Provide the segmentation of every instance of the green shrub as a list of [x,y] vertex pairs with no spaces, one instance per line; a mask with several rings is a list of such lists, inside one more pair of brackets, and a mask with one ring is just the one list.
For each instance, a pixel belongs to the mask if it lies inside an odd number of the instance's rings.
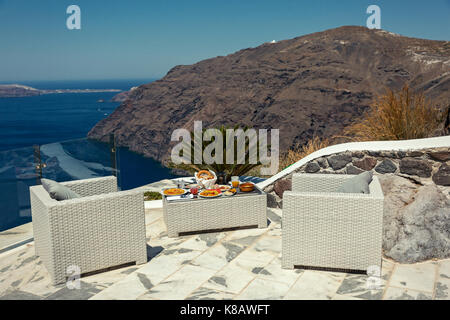
[[144,200],[147,201],[156,200],[160,200],[162,199],[162,195],[158,192],[148,191],[144,193]]

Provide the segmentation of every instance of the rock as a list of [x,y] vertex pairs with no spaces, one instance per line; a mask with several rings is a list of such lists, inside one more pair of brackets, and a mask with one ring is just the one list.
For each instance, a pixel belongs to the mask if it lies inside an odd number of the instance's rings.
[[308,173],[315,173],[319,171],[320,169],[320,165],[315,162],[310,162],[306,165],[305,170],[305,172]]
[[377,163],[377,159],[372,157],[367,157],[361,160],[354,160],[353,163],[355,166],[366,171],[372,170],[375,166]]
[[375,171],[379,173],[392,173],[396,172],[397,168],[397,167],[394,162],[388,159],[384,159],[375,169]]
[[445,186],[450,186],[450,165],[446,163],[443,163],[439,168],[437,172],[433,175],[432,179],[435,184]]
[[385,158],[394,158],[396,154],[395,152],[391,151],[380,151],[379,156]]
[[395,174],[401,177],[405,178],[411,181],[417,185],[424,186],[422,185],[428,184],[422,178],[415,176],[413,176],[405,174],[399,173],[397,173]]
[[270,208],[278,208],[278,205],[279,197],[272,193],[267,193],[267,207]]
[[280,179],[282,180],[278,180],[274,185],[274,191],[278,197],[283,198],[283,195],[284,191],[288,191],[292,190],[292,181],[287,179]]
[[329,157],[328,160],[329,165],[334,169],[332,170],[338,170],[343,168],[349,163],[352,161],[352,157],[350,154],[346,153],[344,154],[340,154]]
[[431,176],[432,168],[430,161],[411,158],[405,158],[400,161],[400,172],[406,174],[412,175],[416,175],[423,178],[427,178]]
[[450,152],[447,148],[447,150],[439,151],[432,151],[428,153],[430,157],[436,160],[445,162],[446,161],[450,160]]
[[406,157],[406,152],[402,151],[397,151],[396,153],[396,157],[401,159],[402,158]]
[[365,155],[365,153],[361,151],[355,151],[351,154],[355,157],[358,158],[363,158]]
[[419,157],[423,156],[423,152],[419,151],[410,151],[408,152],[407,153],[407,157]]
[[385,255],[401,263],[413,263],[436,258],[443,259],[450,257],[450,200],[434,185],[430,185],[418,187],[405,179],[400,177],[385,177],[380,178],[385,196],[385,202],[383,228],[383,247]]
[[356,175],[361,173],[365,171],[363,170],[362,170],[350,164],[346,168],[346,172],[347,174]]
[[450,202],[440,190],[436,186],[430,185],[421,188],[415,197],[413,202],[400,211],[402,215],[397,242],[393,248],[387,253],[388,256],[400,262],[407,262],[409,263],[422,261],[435,258],[442,259],[450,257]]
[[319,164],[321,168],[326,168],[328,167],[328,163],[326,159],[327,158],[322,158],[324,157],[320,158],[316,160],[318,164]]
[[384,206],[383,229],[383,249],[388,252],[397,242],[399,230],[398,210],[410,203],[413,196],[418,186],[406,178],[399,177],[393,174],[386,174],[378,176],[384,195]]
[[368,151],[368,153],[370,156],[377,157],[381,156],[381,152],[379,151]]

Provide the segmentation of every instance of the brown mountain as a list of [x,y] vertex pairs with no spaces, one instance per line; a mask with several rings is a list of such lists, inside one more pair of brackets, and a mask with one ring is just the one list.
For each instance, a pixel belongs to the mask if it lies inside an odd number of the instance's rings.
[[127,146],[132,150],[160,160],[166,159],[170,153],[170,136],[174,129],[183,127],[192,130],[194,120],[202,120],[205,127],[240,124],[258,128],[280,128],[280,145],[283,151],[296,143],[303,143],[315,135],[328,136],[340,133],[345,126],[359,118],[370,103],[375,94],[382,93],[386,87],[398,89],[407,81],[413,89],[423,90],[427,96],[435,101],[450,101],[450,42],[418,39],[405,37],[382,30],[370,30],[364,27],[347,26],[273,43],[266,43],[255,48],[248,48],[229,55],[204,60],[190,66],[176,66],[162,79],[136,88],[124,102],[107,118],[99,122],[89,133],[89,137],[104,140],[109,133],[115,133],[120,145]]

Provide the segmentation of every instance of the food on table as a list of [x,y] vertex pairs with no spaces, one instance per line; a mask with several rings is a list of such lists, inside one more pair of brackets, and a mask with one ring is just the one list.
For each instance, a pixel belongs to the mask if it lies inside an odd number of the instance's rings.
[[199,179],[203,179],[207,180],[214,179],[214,176],[210,171],[206,170],[200,170],[197,174],[197,178]]
[[190,188],[190,193],[195,196],[196,195],[198,194],[198,188],[197,187],[194,187]]
[[229,190],[231,187],[227,185],[216,185],[218,186],[214,188],[217,189],[218,189],[223,192]]
[[240,183],[239,187],[241,191],[246,192],[250,192],[254,190],[254,184],[250,182],[246,182],[241,184]]
[[181,195],[185,193],[185,190],[178,188],[168,188],[170,189],[165,189],[163,192],[164,195],[168,196]]
[[232,188],[230,188],[230,189],[224,192],[224,195],[228,196],[232,196],[232,195],[236,194],[236,189]]
[[216,197],[222,193],[218,190],[214,189],[206,189],[208,190],[203,190],[200,194],[201,197]]

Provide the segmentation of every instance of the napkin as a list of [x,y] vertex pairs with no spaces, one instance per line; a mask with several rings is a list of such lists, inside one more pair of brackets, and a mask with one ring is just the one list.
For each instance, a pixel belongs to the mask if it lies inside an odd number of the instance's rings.
[[193,195],[191,194],[188,195],[183,197],[181,195],[173,196],[167,196],[166,199],[168,201],[178,200],[187,199],[192,199],[193,197]]

